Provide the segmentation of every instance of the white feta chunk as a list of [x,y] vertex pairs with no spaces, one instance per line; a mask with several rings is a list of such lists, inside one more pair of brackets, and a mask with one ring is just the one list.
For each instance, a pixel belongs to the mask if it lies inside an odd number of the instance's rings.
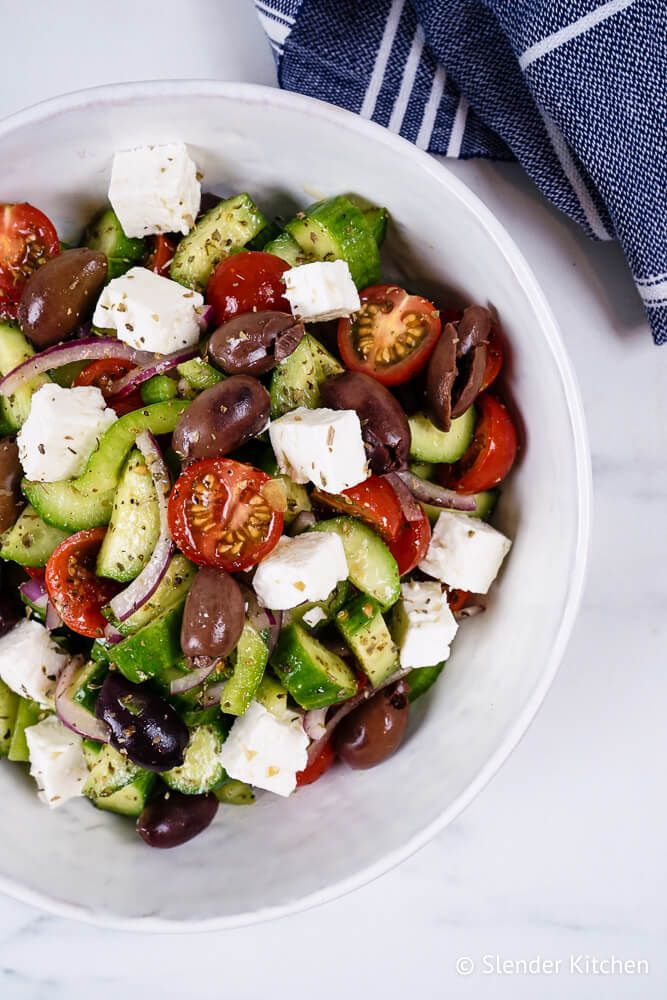
[[11,690],[44,706],[52,707],[57,676],[67,660],[67,656],[52,639],[47,629],[37,621],[25,619],[0,638],[0,677]]
[[264,606],[278,610],[288,610],[308,601],[318,601],[326,599],[340,581],[347,579],[349,571],[342,541],[337,534],[326,532],[307,532],[293,538],[283,536],[269,555],[259,564],[253,579],[254,590]]
[[178,232],[186,235],[193,226],[200,207],[201,191],[196,165],[190,157],[186,145],[180,142],[158,146],[150,146],[117,152],[113,160],[109,190],[109,200],[127,237],[141,237],[151,234]]
[[439,583],[421,582],[409,582],[401,585],[401,600],[397,606],[395,614],[395,638],[399,646],[401,668],[416,668],[434,665],[449,657],[450,645],[456,634],[458,625]]
[[332,493],[338,493],[363,481],[369,476],[359,417],[354,410],[334,410],[326,408],[310,409],[300,407],[271,422],[269,432],[271,443],[281,472],[288,475],[296,483],[303,484],[310,481],[320,488]]
[[92,320],[96,327],[115,330],[119,339],[136,349],[167,354],[195,345],[200,337],[201,329],[199,320],[204,301],[201,294],[142,267],[134,267],[123,275],[110,281],[101,292]]
[[481,594],[487,593],[498,573],[502,563],[511,546],[511,541],[500,532],[483,521],[457,513],[442,511],[433,529],[431,541],[426,554],[419,567],[424,573],[446,583],[451,587]]
[[89,457],[98,445],[101,437],[117,418],[113,409],[107,407],[102,392],[96,387],[84,387],[62,388],[53,382],[40,387],[32,397],[29,415],[17,436],[20,461],[28,479],[43,482],[51,482],[77,477],[84,471]]
[[315,628],[320,623],[325,620],[326,620],[327,616],[323,609],[319,606],[315,606],[304,613],[302,617],[302,621],[311,628]]
[[360,298],[346,261],[336,260],[305,264],[286,271],[283,276],[286,289],[285,296],[288,300],[293,314],[307,322],[320,322],[348,316],[360,309]]
[[50,716],[37,724],[26,728],[25,733],[30,759],[30,773],[37,783],[39,799],[51,808],[57,808],[74,797],[82,795],[83,786],[88,776],[88,770],[82,748],[82,738],[64,726],[56,716]]
[[257,701],[253,701],[244,715],[236,719],[221,749],[220,758],[227,773],[230,777],[283,796],[288,796],[295,790],[297,773],[306,767],[309,739],[304,729],[301,716],[296,714],[279,719]]

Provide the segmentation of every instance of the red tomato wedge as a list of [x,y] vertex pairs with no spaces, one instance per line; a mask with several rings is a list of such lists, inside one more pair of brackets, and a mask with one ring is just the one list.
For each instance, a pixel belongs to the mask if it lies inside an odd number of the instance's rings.
[[475,493],[485,491],[499,484],[509,472],[515,460],[518,447],[516,430],[505,405],[492,395],[487,393],[478,397],[474,404],[477,410],[477,422],[473,439],[468,449],[461,459],[452,465],[441,465],[439,471],[439,479],[443,486],[461,493]]
[[484,392],[497,378],[501,370],[503,363],[503,351],[499,339],[492,333],[487,350],[487,361],[480,392]]
[[219,325],[239,314],[263,310],[291,312],[289,302],[284,296],[285,288],[283,278],[284,272],[290,269],[288,264],[277,256],[260,251],[244,251],[222,261],[215,269],[208,283],[206,295],[207,302],[212,306],[214,321]]
[[301,772],[297,772],[296,779],[297,787],[301,787],[312,783],[319,779],[334,763],[336,756],[331,741],[327,741],[316,758]]
[[431,529],[427,516],[422,512],[421,518],[415,521],[405,522],[396,540],[387,542],[388,547],[397,562],[399,573],[402,576],[414,569],[424,557],[428,548],[431,538]]
[[152,248],[149,256],[146,262],[146,267],[161,276],[168,277],[170,266],[177,244],[177,238],[172,236],[163,234],[157,234],[152,237]]
[[218,567],[230,572],[247,570],[259,563],[277,544],[283,529],[283,514],[270,505],[268,492],[262,489],[272,478],[255,468],[226,458],[213,458],[194,463],[186,469],[176,481],[169,500],[168,511],[169,530],[175,543],[187,557],[197,564]]
[[130,361],[119,359],[99,359],[88,364],[74,380],[73,386],[96,386],[101,390],[107,402],[116,412],[120,416],[142,407],[143,403],[139,390],[115,402],[112,393],[113,383],[118,379],[135,367]]
[[49,219],[35,207],[27,203],[15,204],[0,204],[0,316],[15,318],[18,304],[24,284],[34,270],[61,251],[55,228]]
[[107,529],[100,527],[79,532],[64,540],[53,552],[46,565],[45,582],[49,598],[65,625],[78,634],[92,638],[103,637],[106,621],[100,610],[121,588],[116,582],[97,577],[95,571],[97,555]]
[[393,488],[387,480],[379,476],[372,476],[359,484],[345,490],[340,494],[332,494],[316,489],[311,494],[314,500],[334,510],[363,521],[376,530],[385,541],[396,539],[403,526],[404,520],[399,500]]
[[360,293],[361,309],[350,318],[340,319],[338,326],[338,346],[341,357],[347,369],[366,373],[388,387],[408,381],[424,368],[435,346],[441,331],[441,320],[437,309],[430,301],[394,285],[378,285],[367,288]]

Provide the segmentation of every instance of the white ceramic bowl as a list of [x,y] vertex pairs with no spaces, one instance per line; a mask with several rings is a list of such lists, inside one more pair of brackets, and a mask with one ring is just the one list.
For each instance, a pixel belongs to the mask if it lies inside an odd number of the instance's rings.
[[352,189],[389,207],[393,221],[386,252],[389,268],[409,285],[456,292],[463,300],[487,302],[497,309],[513,351],[507,381],[528,429],[522,461],[503,493],[496,524],[516,540],[486,614],[462,627],[449,665],[432,694],[418,703],[409,739],[395,757],[375,770],[355,773],[338,768],[288,801],[265,793],[252,808],[222,808],[213,827],[202,837],[173,852],[149,851],[125,821],[94,810],[82,800],[51,813],[38,802],[32,782],[17,766],[0,763],[0,887],[10,894],[58,913],[118,927],[152,930],[224,928],[285,914],[337,896],[376,877],[415,851],[457,816],[503,762],[529,725],[553,678],[573,622],[582,589],[590,521],[590,470],[583,413],[575,381],[551,312],[527,264],[496,219],[447,169],[393,134],[348,113],[310,99],[262,87],[197,81],[121,85],[65,96],[20,113],[0,124],[0,200],[32,201],[55,220],[63,238],[73,237],[106,197],[112,152],[117,149],[176,140],[186,140],[204,174],[204,188],[222,193],[249,189],[263,207],[283,214],[320,196]]

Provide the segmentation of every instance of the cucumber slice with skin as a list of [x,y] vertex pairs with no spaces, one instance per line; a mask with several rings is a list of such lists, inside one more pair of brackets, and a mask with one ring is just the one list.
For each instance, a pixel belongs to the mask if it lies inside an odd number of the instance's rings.
[[195,358],[177,366],[177,371],[180,376],[185,379],[191,388],[199,392],[211,387],[224,379],[224,375],[201,358]]
[[287,708],[287,692],[277,679],[266,672],[256,692],[255,700],[261,704],[270,712],[279,718],[283,716]]
[[221,693],[220,706],[222,712],[239,717],[244,714],[255,696],[263,677],[268,658],[268,648],[259,633],[247,620],[236,647],[229,659],[233,669],[232,676],[226,681]]
[[312,253],[306,253],[292,236],[287,232],[283,232],[263,247],[264,252],[270,253],[281,258],[292,267],[296,267],[306,263],[314,262],[317,258]]
[[148,244],[147,240],[126,236],[121,225],[120,220],[112,208],[106,208],[95,217],[86,230],[83,236],[82,246],[87,247],[91,250],[99,250],[106,255],[109,271],[109,278],[118,278],[141,260],[148,251]]
[[246,192],[220,202],[201,217],[191,231],[178,244],[170,268],[170,277],[181,284],[199,291],[203,291],[215,266],[235,251],[243,247],[267,226],[268,221]]
[[142,770],[128,785],[109,795],[96,797],[90,795],[90,800],[96,808],[123,816],[134,818],[138,818],[144,810],[157,779],[157,775],[151,772]]
[[0,757],[7,757],[9,750],[19,705],[19,696],[13,691],[0,679]]
[[196,567],[180,553],[176,553],[172,558],[162,580],[153,595],[127,619],[122,624],[116,620],[108,607],[103,609],[103,614],[122,634],[128,636],[136,633],[151,621],[175,606],[183,604],[196,573]]
[[438,463],[452,463],[458,461],[465,453],[473,439],[476,419],[475,407],[471,406],[459,417],[453,420],[449,431],[444,432],[437,428],[427,416],[422,413],[409,417],[408,421],[411,433],[410,458],[419,462]]
[[413,702],[433,686],[442,672],[445,666],[445,660],[433,666],[414,669],[410,672],[407,678],[407,682],[409,690],[409,702]]
[[[35,391],[49,380],[46,375],[39,375],[17,389],[13,395],[0,397],[0,434],[5,435],[15,432],[23,425],[29,414],[32,396]],[[18,327],[8,322],[0,321],[0,375],[5,376],[26,360],[34,355],[35,351]]]
[[318,260],[332,260],[341,259],[347,261],[353,280],[359,289],[379,283],[380,277],[380,257],[377,244],[362,212],[346,196],[342,195],[321,201],[310,206],[307,210],[288,222],[285,227],[304,252],[314,254]]
[[110,746],[97,744],[86,739],[82,745],[90,773],[83,788],[83,793],[97,808],[126,816],[136,817],[142,812],[156,780],[156,775],[133,764]]
[[245,249],[253,251],[265,251],[266,245],[280,237],[283,233],[280,227],[275,221],[269,221],[263,229],[247,243]]
[[104,662],[91,660],[77,671],[69,688],[68,693],[72,700],[83,707],[94,716],[97,699],[105,676],[107,672],[107,666]]
[[389,211],[384,207],[380,207],[369,201],[362,196],[355,193],[347,193],[346,197],[361,211],[364,216],[366,223],[379,248],[385,240],[389,217]]
[[158,677],[178,662],[182,656],[180,640],[180,632],[184,606],[183,602],[151,621],[137,632],[124,639],[109,649],[108,655],[127,679],[134,683],[141,683],[151,678]]
[[252,805],[255,801],[255,796],[251,786],[243,782],[236,779],[230,779],[213,791],[220,802],[229,805]]
[[145,429],[156,435],[172,433],[181,415],[189,405],[189,401],[173,399],[130,412],[117,420],[103,435],[98,446],[89,459],[84,473],[76,479],[47,483],[24,480],[22,485],[25,495],[44,521],[70,533],[107,524],[111,516],[114,494],[125,462],[139,433]]
[[226,735],[225,728],[216,724],[210,723],[196,727],[191,731],[189,744],[185,751],[184,762],[181,766],[162,773],[162,780],[173,790],[192,795],[203,794],[213,790],[225,780],[227,776],[219,757]]
[[320,405],[320,385],[329,378],[342,373],[344,369],[336,359],[311,335],[306,334],[292,354],[275,368],[272,376],[270,389],[271,403],[271,415],[274,419],[289,411],[301,406],[315,408]]
[[330,651],[316,639],[301,625],[294,623],[283,629],[271,658],[271,666],[289,693],[303,709],[321,708],[347,700],[357,692],[357,682],[353,672],[343,659]]
[[34,508],[28,504],[24,509],[15,523],[0,539],[0,558],[32,568],[40,568],[44,566],[57,546],[68,537],[68,533],[45,523]]
[[354,654],[362,669],[375,688],[398,669],[399,663],[398,651],[382,615],[380,605],[367,595],[358,595],[335,615],[334,622],[341,635]]
[[150,558],[159,535],[159,512],[157,496],[154,483],[143,456],[138,450],[133,449],[126,462],[114,498],[109,526],[98,554],[96,571],[98,576],[106,577],[122,582],[129,582],[139,574]]
[[336,614],[344,605],[350,590],[349,584],[345,581],[340,581],[332,592],[324,601],[314,602],[306,602],[284,613],[290,622],[303,622],[304,615],[316,609],[322,613],[323,617],[317,616],[319,619],[314,625],[310,625],[307,621],[303,623],[312,631],[316,631],[324,624],[333,620]]
[[43,709],[39,704],[29,699],[20,698],[18,705],[13,729],[7,755],[9,760],[15,762],[29,762],[29,753],[25,733],[26,729],[36,724],[49,714],[48,710]]
[[310,530],[334,532],[339,535],[343,543],[349,571],[349,579],[357,589],[375,599],[384,612],[396,602],[400,594],[400,588],[398,568],[396,561],[385,544],[373,530],[361,522],[348,517],[343,516],[320,522]]
[[172,378],[166,375],[155,375],[143,384],[140,391],[143,404],[150,404],[165,401],[176,397],[178,390],[176,381]]

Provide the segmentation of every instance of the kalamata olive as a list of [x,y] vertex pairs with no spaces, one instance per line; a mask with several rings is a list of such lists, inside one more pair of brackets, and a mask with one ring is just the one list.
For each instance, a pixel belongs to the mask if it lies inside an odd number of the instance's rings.
[[110,671],[103,682],[96,705],[96,715],[110,726],[111,734],[110,743],[118,750],[125,753],[130,760],[145,769],[160,772],[182,765],[189,738],[188,728],[168,702],[143,686],[132,683],[116,671]]
[[244,599],[239,585],[233,577],[224,571],[210,567],[202,567],[197,573],[186,600],[181,629],[181,647],[187,656],[223,657],[229,654],[238,642],[244,625],[245,611]]
[[240,447],[260,432],[266,426],[270,412],[270,396],[258,380],[250,376],[234,375],[202,392],[192,403],[181,417],[173,434],[172,445],[178,457],[186,464],[203,459],[226,455]]
[[401,681],[381,690],[355,709],[340,722],[334,732],[333,741],[337,755],[353,769],[367,769],[381,763],[394,753],[404,738],[409,716],[409,702],[405,684]]
[[462,357],[479,345],[488,341],[491,332],[492,318],[489,310],[481,306],[471,305],[464,310],[462,317],[457,326],[457,334],[459,342],[457,346],[457,356]]
[[0,636],[5,635],[22,617],[23,606],[18,597],[18,591],[15,585],[6,579],[5,566],[3,570],[2,582],[0,586]]
[[216,814],[219,802],[213,794],[195,795],[187,795],[174,791],[166,791],[147,804],[137,821],[136,830],[149,847],[166,849],[179,846],[192,839],[209,826]]
[[20,493],[19,486],[22,474],[16,442],[13,438],[1,438],[0,443],[0,533],[5,532],[14,524],[18,516],[20,508]]
[[368,375],[357,372],[348,372],[325,381],[321,388],[322,405],[336,409],[350,409],[356,411],[361,422],[362,434],[370,467],[373,473],[378,474],[405,468],[407,464],[411,440],[411,434],[407,419],[399,403],[384,386]]
[[103,253],[85,248],[65,250],[51,259],[32,273],[22,291],[18,312],[20,326],[27,338],[38,348],[45,348],[69,336],[90,314],[107,278],[107,259]]
[[238,315],[227,321],[215,330],[209,341],[208,354],[215,364],[228,374],[260,375],[269,371],[293,352],[304,335],[304,325],[290,314],[277,311],[258,311]]
[[457,346],[457,374],[452,390],[451,418],[454,419],[462,415],[474,402],[483,384],[488,355],[488,340],[491,332],[492,318],[488,310],[480,306],[474,305],[466,308],[457,328],[459,342]]
[[436,426],[445,431],[451,427],[451,395],[457,371],[456,361],[458,340],[457,330],[454,324],[446,323],[428,364],[426,382],[426,396],[429,414]]

